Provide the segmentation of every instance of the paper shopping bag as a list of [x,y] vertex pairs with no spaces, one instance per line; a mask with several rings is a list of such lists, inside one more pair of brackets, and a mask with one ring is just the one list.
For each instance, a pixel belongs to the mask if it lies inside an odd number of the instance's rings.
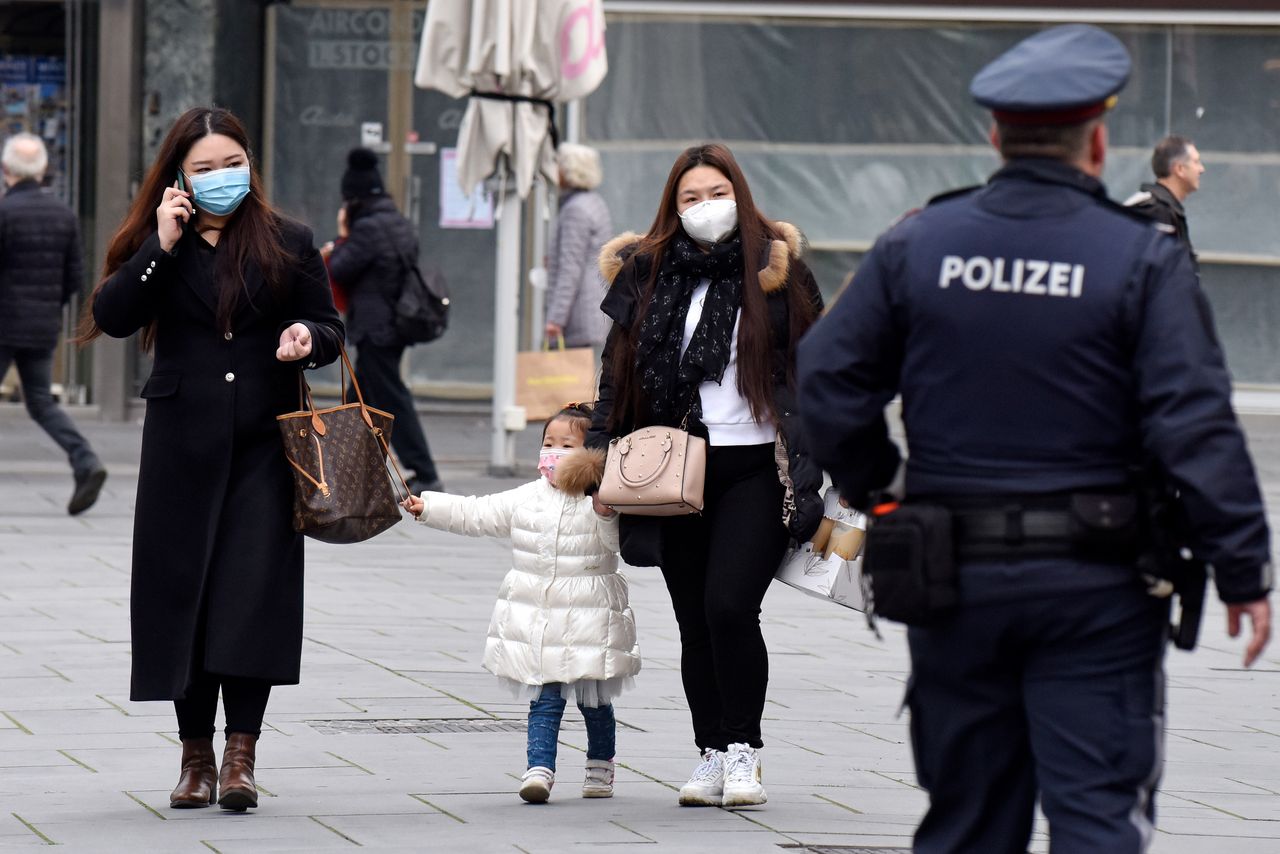
[[866,611],[867,587],[862,576],[862,544],[865,538],[866,517],[857,511],[840,506],[839,497],[834,489],[829,489],[824,497],[824,518],[811,541],[789,547],[775,575],[775,579],[816,597],[832,601],[854,610]]
[[594,402],[596,395],[596,363],[594,351],[590,348],[564,348],[562,342],[560,348],[517,353],[516,378],[516,404],[525,408],[528,420],[544,420],[553,416],[569,402]]

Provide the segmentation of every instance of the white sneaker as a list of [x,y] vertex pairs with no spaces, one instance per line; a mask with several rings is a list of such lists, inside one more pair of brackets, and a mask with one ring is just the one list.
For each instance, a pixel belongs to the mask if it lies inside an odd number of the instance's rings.
[[768,798],[762,782],[761,760],[758,751],[746,744],[736,743],[730,744],[724,760],[723,807],[732,807],[765,804]]
[[531,803],[542,803],[548,801],[554,782],[554,770],[541,766],[534,766],[526,771],[522,778],[522,785],[519,791],[520,797],[525,801]]
[[597,760],[587,759],[585,769],[585,776],[582,791],[582,798],[612,798],[615,773],[615,764],[613,760]]
[[721,806],[724,787],[724,754],[712,748],[707,748],[703,754],[703,760],[695,770],[687,783],[679,790],[679,804],[683,806]]

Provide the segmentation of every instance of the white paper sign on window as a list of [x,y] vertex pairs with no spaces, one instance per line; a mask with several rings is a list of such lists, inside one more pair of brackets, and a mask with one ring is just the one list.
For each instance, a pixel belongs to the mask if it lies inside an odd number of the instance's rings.
[[483,184],[477,184],[470,197],[464,195],[458,183],[457,168],[457,152],[455,148],[442,148],[440,154],[440,228],[451,228],[491,229],[494,225],[494,209],[492,193],[486,191]]

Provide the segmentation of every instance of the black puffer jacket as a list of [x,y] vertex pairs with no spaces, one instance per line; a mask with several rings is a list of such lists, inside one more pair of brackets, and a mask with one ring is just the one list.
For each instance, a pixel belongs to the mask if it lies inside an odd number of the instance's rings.
[[0,202],[0,346],[48,350],[55,348],[61,327],[61,307],[82,287],[84,274],[82,248],[76,215],[58,199],[44,190],[34,181],[23,181],[13,186]]
[[346,288],[348,295],[347,333],[349,342],[355,345],[366,342],[379,346],[396,346],[402,343],[394,328],[394,309],[400,291],[410,272],[405,262],[417,263],[418,241],[413,223],[397,211],[393,199],[382,197],[362,201],[357,216],[350,225],[348,238],[335,247],[329,261],[330,276]]
[[[807,452],[796,405],[795,392],[791,378],[796,342],[792,342],[788,290],[798,288],[813,304],[815,318],[822,308],[822,297],[810,269],[800,258],[802,239],[796,227],[779,221],[773,226],[785,239],[773,241],[759,273],[760,285],[766,294],[773,343],[772,364],[773,403],[779,419],[779,431],[786,446],[788,475],[794,488],[788,494],[795,506],[779,508],[793,537],[804,542],[815,532],[822,518],[823,505],[820,494],[824,472]],[[619,325],[631,325],[650,271],[631,258],[640,236],[629,232],[607,243],[600,253],[600,269],[611,288],[600,308]],[[625,516],[621,518],[623,558],[633,565],[657,565],[659,531],[653,517]],[[607,427],[613,407],[612,368],[614,334],[604,349],[600,388],[586,447],[603,450],[615,436]],[[618,436],[655,423],[644,415],[617,429]]]

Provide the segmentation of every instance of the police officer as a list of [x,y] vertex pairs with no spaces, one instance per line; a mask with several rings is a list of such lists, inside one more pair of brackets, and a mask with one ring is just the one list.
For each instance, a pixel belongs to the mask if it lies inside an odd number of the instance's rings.
[[1153,794],[1161,769],[1167,601],[1148,595],[1134,558],[1132,469],[1154,459],[1182,494],[1196,552],[1212,565],[1233,637],[1246,617],[1253,627],[1244,662],[1252,665],[1270,637],[1269,534],[1255,473],[1230,403],[1230,378],[1188,255],[1173,238],[1108,200],[1100,180],[1108,142],[1103,117],[1130,74],[1130,58],[1118,39],[1092,26],[1050,28],[1018,44],[975,76],[970,94],[995,114],[991,138],[1006,163],[984,186],[942,197],[887,231],[864,259],[850,287],[799,345],[799,396],[813,454],[855,504],[893,478],[900,457],[885,431],[884,407],[900,393],[908,446],[903,511],[928,502],[954,513],[946,560],[954,560],[956,606],[908,630],[912,669],[908,698],[917,775],[931,802],[915,836],[915,852],[1025,852],[1038,796],[1046,815],[1054,854],[1145,851],[1153,835]]

